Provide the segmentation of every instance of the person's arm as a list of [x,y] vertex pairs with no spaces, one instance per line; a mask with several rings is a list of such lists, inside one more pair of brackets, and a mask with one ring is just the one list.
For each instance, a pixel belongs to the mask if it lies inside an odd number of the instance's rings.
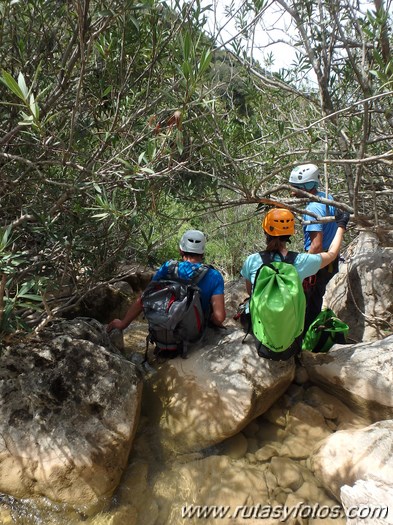
[[321,252],[320,254],[322,262],[321,263],[321,268],[325,267],[335,260],[338,257],[345,229],[346,228],[339,226],[337,231],[327,252]]
[[252,286],[251,281],[250,281],[247,279],[245,279],[246,289],[248,295],[251,296],[252,288]]
[[336,213],[337,231],[335,235],[327,252],[320,253],[321,259],[321,268],[322,268],[328,265],[332,262],[338,257],[344,233],[346,229],[350,217],[348,213],[340,211]]
[[212,323],[218,326],[222,326],[223,322],[225,321],[226,315],[225,307],[224,294],[212,295],[211,299],[212,313],[210,319]]
[[309,231],[311,242],[310,246],[308,252],[308,253],[313,254],[317,254],[322,252],[323,250],[323,232],[321,231],[311,231],[310,233]]
[[124,330],[133,320],[137,318],[142,311],[143,310],[142,306],[141,297],[139,297],[136,301],[132,303],[126,313],[126,314],[122,320],[118,319],[112,320],[107,326],[107,332],[113,331],[111,330],[116,329]]

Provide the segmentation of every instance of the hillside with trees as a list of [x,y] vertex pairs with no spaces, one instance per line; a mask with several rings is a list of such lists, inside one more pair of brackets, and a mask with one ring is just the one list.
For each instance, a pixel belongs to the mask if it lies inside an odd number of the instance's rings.
[[[1,99],[0,134],[1,191],[0,272],[0,331],[3,335],[25,327],[31,311],[37,311],[35,326],[61,313],[89,290],[114,277],[118,264],[124,261],[153,265],[176,253],[179,230],[196,226],[209,234],[209,259],[228,275],[234,275],[261,235],[257,215],[263,211],[263,199],[283,201],[300,214],[304,203],[291,201],[287,181],[291,167],[306,161],[318,164],[324,172],[324,186],[337,197],[340,207],[351,212],[352,230],[371,229],[387,243],[392,230],[393,156],[393,117],[392,0],[376,0],[366,7],[355,0],[277,1],[256,0],[227,8],[227,16],[237,28],[232,39],[222,43],[221,32],[207,32],[207,20],[214,7],[196,0],[185,3],[123,0],[26,1],[4,0],[0,6]],[[296,50],[296,60],[287,68],[276,72],[252,58],[257,32],[271,30],[266,12],[273,5],[277,13],[286,12],[291,20],[291,44]],[[64,288],[68,291],[64,303],[51,299]]]

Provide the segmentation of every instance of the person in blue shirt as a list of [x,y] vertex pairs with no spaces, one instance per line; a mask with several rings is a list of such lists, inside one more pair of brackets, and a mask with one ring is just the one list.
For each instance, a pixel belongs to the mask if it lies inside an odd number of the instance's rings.
[[[263,219],[262,226],[266,236],[266,247],[264,251],[276,253],[274,257],[274,261],[281,261],[278,251],[285,257],[288,253],[287,244],[290,240],[291,235],[295,234],[295,218],[291,211],[283,208],[274,208],[269,211]],[[345,212],[336,212],[336,232],[327,250],[318,254],[304,253],[299,253],[294,260],[294,265],[298,273],[301,280],[317,273],[321,268],[325,268],[333,261],[337,258],[349,218],[349,214]],[[261,253],[257,252],[248,256],[243,265],[240,273],[245,279],[247,294],[251,295],[256,274],[262,263]],[[241,320],[244,327],[248,326],[248,304],[246,307],[245,314]]]
[[[305,323],[305,332],[310,325],[321,311],[323,300],[327,285],[330,280],[338,271],[338,253],[336,258],[317,272],[303,280],[303,285],[307,303]],[[337,231],[337,226],[336,222],[327,222],[323,223],[306,224],[303,226],[304,240],[304,250],[311,254],[317,254],[327,251]],[[324,199],[333,200],[333,196],[319,190],[319,170],[317,166],[313,164],[306,164],[295,167],[292,171],[289,178],[289,183],[294,189],[294,195],[303,196],[295,190],[301,190]],[[334,216],[336,212],[335,206],[325,204],[318,202],[310,201],[305,209],[321,217]],[[304,221],[315,221],[315,217],[304,213],[303,217]]]
[[[204,312],[209,315],[210,322],[217,326],[222,326],[226,316],[224,298],[224,279],[219,271],[211,267],[204,276],[198,283],[201,293],[201,302]],[[183,235],[179,243],[179,247],[182,260],[178,266],[178,274],[179,278],[187,280],[193,276],[195,269],[199,267],[203,263],[206,240],[205,234],[198,230],[188,230]],[[107,326],[107,331],[109,332],[114,329],[124,330],[127,326],[143,312],[141,297],[140,295],[137,300],[131,304],[123,319],[114,319]],[[153,280],[158,281],[167,277],[169,265],[171,261],[166,261],[158,270],[153,277]]]

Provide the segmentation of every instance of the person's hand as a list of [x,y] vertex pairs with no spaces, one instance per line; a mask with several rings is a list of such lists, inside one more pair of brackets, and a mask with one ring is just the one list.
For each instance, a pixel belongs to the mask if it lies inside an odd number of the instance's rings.
[[108,323],[106,330],[108,333],[115,329],[123,330],[124,329],[123,322],[119,319],[115,319]]
[[348,212],[337,209],[336,210],[335,217],[337,225],[343,227],[345,231],[347,229],[347,225],[350,219],[350,215]]

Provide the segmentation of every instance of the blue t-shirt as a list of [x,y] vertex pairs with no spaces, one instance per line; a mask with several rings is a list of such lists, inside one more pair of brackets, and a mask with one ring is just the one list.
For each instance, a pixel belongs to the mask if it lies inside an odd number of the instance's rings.
[[[299,275],[301,281],[307,277],[315,274],[321,267],[322,260],[320,255],[318,254],[299,253],[294,261],[294,265]],[[262,263],[262,259],[259,253],[255,253],[248,256],[243,265],[240,274],[246,279],[250,281],[252,285],[254,284],[255,276]],[[281,260],[279,255],[275,255],[274,260],[279,261]]]
[[[336,222],[329,222],[331,223],[303,225],[304,239],[304,248],[306,252],[310,249],[311,241],[310,232],[323,232],[323,251],[327,251],[337,231],[337,226]],[[328,205],[317,202],[311,202],[307,205],[306,209],[322,217],[331,216],[335,216],[335,207],[331,205]],[[315,220],[315,217],[305,214],[303,216],[303,220]],[[326,198],[326,193],[317,191],[316,196],[323,198]],[[328,199],[333,201],[333,197],[329,194]]]
[[[210,305],[210,300],[213,295],[220,295],[224,294],[224,281],[222,276],[219,271],[213,268],[209,268],[208,272],[205,275],[199,282],[198,285],[201,291],[201,302],[203,310],[206,312]],[[203,263],[192,263],[188,261],[179,261],[178,274],[181,279],[189,280],[193,277],[195,270]],[[168,267],[171,261],[167,261],[161,266],[153,277],[153,280],[157,281],[158,280],[168,278]]]

